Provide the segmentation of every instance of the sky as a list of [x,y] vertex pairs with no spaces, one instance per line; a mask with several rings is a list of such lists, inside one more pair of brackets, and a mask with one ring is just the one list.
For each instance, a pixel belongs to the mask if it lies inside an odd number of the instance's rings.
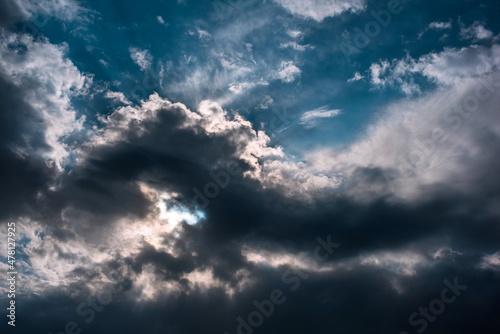
[[[2,250],[0,254],[2,333],[84,334],[131,333],[157,334],[376,333],[498,333],[500,304],[500,112],[500,5],[497,1],[441,0],[176,0],[154,1],[0,0],[0,213]],[[15,294],[9,276],[8,237],[15,238]],[[15,320],[6,308],[15,300]]]

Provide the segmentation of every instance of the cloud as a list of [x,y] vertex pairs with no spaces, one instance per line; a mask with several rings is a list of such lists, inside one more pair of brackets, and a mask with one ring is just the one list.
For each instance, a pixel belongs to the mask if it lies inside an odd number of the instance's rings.
[[[437,191],[443,183],[449,187],[438,191],[472,194],[481,187],[474,175],[479,175],[471,171],[481,165],[482,173],[490,173],[494,158],[487,143],[498,142],[500,133],[496,124],[497,115],[494,111],[494,107],[498,102],[498,76],[496,70],[480,78],[469,78],[436,91],[423,94],[418,98],[389,105],[376,123],[370,126],[362,140],[358,141],[345,150],[339,152],[321,153],[310,161],[316,168],[328,174],[328,171],[343,171],[344,175],[353,182],[351,191],[361,198],[368,198],[393,194],[405,199],[418,200],[428,192]],[[363,189],[363,193],[358,193],[356,189]],[[484,193],[476,196],[488,196]],[[327,169],[320,169],[320,165]],[[456,183],[459,178],[461,183]]]
[[426,259],[420,254],[400,252],[381,252],[383,253],[373,254],[366,256],[361,259],[361,264],[366,265],[385,268],[397,274],[404,276],[411,276],[416,275],[416,271],[417,267],[421,267],[427,265]]
[[123,104],[131,104],[130,100],[129,102],[128,100],[122,92],[117,92],[107,91],[105,95],[104,94],[105,98],[107,98]]
[[78,1],[70,0],[16,0],[10,1],[9,8],[5,11],[8,13],[14,13],[17,19],[27,20],[31,20],[40,15],[57,18],[59,20],[66,22],[78,20],[79,21],[90,21],[96,14],[96,12],[88,9],[80,5]]
[[168,23],[164,20],[162,16],[156,16],[156,19],[158,23],[166,27],[170,26],[169,25],[169,23]]
[[203,40],[210,39],[212,36],[209,32],[199,27],[195,27],[195,31],[189,31],[189,34],[192,35],[197,35],[199,39]]
[[49,147],[45,150],[33,150],[28,146],[20,146],[13,148],[22,156],[33,155],[41,155],[60,169],[67,162],[72,148],[63,140],[68,136],[75,134],[83,130],[84,117],[78,115],[71,102],[72,97],[87,94],[89,86],[92,82],[92,77],[82,74],[70,60],[66,58],[67,45],[53,45],[43,38],[36,40],[29,35],[21,34],[3,33],[0,40],[0,67],[5,79],[24,91],[23,101],[31,106],[36,112],[42,125],[44,141]]
[[365,1],[363,0],[348,1],[344,0],[309,0],[305,1],[295,0],[274,0],[279,4],[289,11],[291,13],[300,17],[313,19],[319,22],[323,21],[325,18],[337,16],[345,12],[359,12],[365,8]]
[[453,26],[452,25],[451,21],[447,21],[449,22],[433,22],[428,25],[428,29],[440,30],[449,29]]
[[300,118],[300,122],[308,128],[314,127],[320,119],[336,117],[341,114],[341,110],[337,109],[329,109],[327,105],[319,108],[305,112]]
[[265,95],[261,103],[259,104],[258,108],[259,108],[263,110],[267,110],[274,102],[273,98],[271,96],[267,95]]
[[[221,161],[214,160],[211,164],[221,165],[232,159],[241,162],[245,170],[242,175],[258,181],[265,188],[272,188],[277,187],[293,196],[299,195],[291,190],[305,188],[312,194],[316,191],[321,191],[325,188],[336,187],[340,184],[336,177],[330,177],[322,175],[315,176],[314,169],[308,169],[306,164],[300,162],[296,163],[287,160],[282,148],[269,146],[270,139],[265,132],[253,130],[252,124],[239,115],[235,115],[234,119],[230,119],[228,113],[213,101],[201,101],[197,113],[191,111],[181,104],[174,104],[154,94],[139,107],[126,106],[118,109],[108,117],[101,120],[106,125],[88,142],[88,147],[96,149],[116,145],[133,139],[136,143],[141,137],[149,141],[151,136],[149,128],[154,124],[166,117],[173,117],[177,120],[172,125],[172,136],[180,129],[190,132],[194,139],[198,134],[202,138],[207,135],[224,141],[227,152],[221,151],[220,156],[214,155],[213,159],[221,159]],[[315,114],[306,119],[311,122],[314,118],[330,115],[335,111],[318,110]],[[308,194],[302,193],[304,199],[309,198]],[[186,159],[192,160],[194,156]]]
[[[438,21],[432,22],[420,33],[418,35],[418,39],[422,38],[422,37],[427,31],[432,30],[440,31],[443,30],[448,30],[452,28],[452,21],[450,18],[450,20],[446,22],[442,21]],[[446,34],[440,38],[440,40],[444,40],[448,35]]]
[[19,20],[26,19],[28,14],[23,8],[19,6],[18,2],[14,1],[6,0],[1,0],[0,3],[1,8],[0,13],[0,26],[5,27],[10,26]]
[[[253,130],[250,123],[237,114],[233,119],[215,102],[203,101],[196,112],[189,111],[184,105],[171,103],[155,94],[138,106],[123,106],[101,121],[105,123],[81,149],[77,164],[72,167],[72,172],[61,176],[59,186],[39,193],[38,198],[46,208],[43,219],[38,222],[30,219],[23,221],[20,235],[25,235],[27,242],[24,251],[31,261],[23,263],[25,286],[36,294],[49,294],[56,290],[69,294],[76,289],[80,293],[93,293],[103,288],[109,280],[109,275],[119,272],[134,283],[131,293],[136,294],[139,301],[155,300],[164,295],[150,289],[154,286],[165,286],[166,295],[176,294],[186,290],[179,280],[191,281],[193,289],[202,286],[208,289],[219,288],[232,295],[247,286],[241,282],[235,285],[215,274],[216,262],[211,270],[198,262],[214,261],[218,257],[202,260],[192,253],[201,251],[194,248],[186,253],[182,246],[168,246],[176,243],[201,221],[199,229],[211,218],[197,209],[191,199],[193,187],[203,188],[208,179],[231,161],[237,161],[241,169],[232,182],[247,189],[240,194],[237,186],[224,195],[239,198],[249,191],[279,191],[282,195],[309,200],[327,187],[338,187],[338,179],[315,173],[305,163],[295,163],[286,159],[282,149],[268,146],[269,138],[265,133]],[[230,281],[244,279],[246,265],[239,267],[241,276],[233,276]],[[158,269],[165,263],[178,269],[161,269],[166,279],[158,275]],[[112,271],[103,270],[114,263],[118,268]],[[214,210],[226,201],[213,202]],[[77,225],[80,233],[72,232]],[[93,280],[86,280],[87,274]],[[255,188],[255,182],[261,186]]]
[[290,37],[295,38],[301,38],[299,37],[303,36],[303,32],[302,32],[298,30],[288,30],[287,33]]
[[287,43],[282,43],[280,44],[280,48],[291,48],[297,51],[304,51],[309,48],[313,48],[309,45],[303,45],[299,44],[296,42],[285,42]]
[[[358,81],[364,78],[359,72],[355,72],[354,76],[351,78],[346,81],[348,82],[353,82]],[[380,73],[374,73],[371,67],[372,72],[375,78],[375,74],[378,80],[380,80],[379,77]]]
[[[289,29],[273,19],[275,12],[257,2],[243,0],[222,5],[245,8],[245,20],[220,21],[208,39],[189,38],[191,45],[167,66],[169,84],[164,90],[131,103],[120,88],[128,85],[111,83],[94,88],[91,78],[67,58],[69,45],[52,45],[48,39],[5,32],[0,43],[0,185],[0,220],[4,223],[13,221],[17,224],[19,281],[23,283],[17,297],[19,319],[32,319],[19,326],[20,333],[62,332],[72,320],[84,331],[101,334],[110,332],[156,334],[159,328],[170,333],[238,333],[238,317],[245,319],[278,288],[286,299],[258,330],[263,333],[331,333],[364,333],[376,330],[397,333],[408,328],[408,317],[439,296],[445,278],[469,286],[442,318],[429,324],[436,333],[460,332],[467,327],[486,334],[497,329],[500,197],[498,171],[500,153],[498,47],[493,39],[486,44],[451,48],[365,64],[372,86],[399,89],[409,96],[393,98],[379,108],[360,135],[341,143],[299,137],[305,129],[297,127],[297,146],[282,146],[290,142],[258,130],[259,116],[266,116],[286,102],[290,110],[302,110],[307,101],[291,96],[302,89],[306,97],[316,101],[305,81],[294,91],[272,79],[293,82],[301,76],[300,59],[285,61],[259,41],[273,28]],[[91,321],[76,308],[99,300],[118,283],[122,287]],[[325,106],[297,116],[307,126],[340,113]],[[150,71],[153,59],[147,51],[138,48],[141,69]],[[314,254],[326,255],[330,242],[342,245],[325,261],[314,260]],[[346,112],[346,125],[360,127],[359,114]],[[63,147],[59,167],[54,162],[55,148]],[[361,80],[363,72],[356,72],[349,82]],[[301,34],[288,34],[300,46]],[[7,271],[6,259],[2,257],[0,269]],[[0,229],[0,238],[7,239],[7,229]],[[76,107],[93,117],[83,118]],[[353,315],[367,321],[351,321]],[[208,26],[199,21],[190,26]],[[93,100],[104,100],[104,108]],[[4,279],[0,288],[8,288]]]
[[141,70],[145,71],[149,69],[153,60],[153,58],[149,52],[148,50],[142,50],[138,48],[132,47],[129,48],[130,55],[135,64],[137,64],[141,69]]
[[[194,112],[179,103],[173,103],[155,94],[137,106],[122,106],[103,119],[104,125],[83,148],[78,163],[53,191],[41,191],[37,202],[44,207],[43,219],[18,221],[28,260],[22,262],[23,286],[42,298],[44,305],[76,308],[80,302],[118,282],[128,287],[103,308],[106,315],[91,325],[100,334],[111,324],[123,332],[134,328],[136,319],[146,315],[173,314],[172,318],[158,316],[158,326],[189,332],[210,325],[208,334],[229,331],[237,326],[236,318],[248,314],[253,301],[268,298],[270,291],[279,287],[286,295],[290,311],[286,311],[287,319],[294,319],[322,301],[343,311],[332,320],[347,333],[353,329],[353,324],[341,320],[353,311],[384,317],[388,309],[379,310],[378,298],[390,299],[390,312],[405,321],[417,305],[424,305],[434,298],[436,284],[460,274],[459,282],[476,286],[483,305],[495,305],[496,299],[484,285],[494,281],[481,266],[485,257],[484,249],[496,249],[498,241],[497,214],[487,207],[485,183],[474,180],[474,175],[496,176],[495,161],[485,162],[486,152],[462,161],[473,161],[467,171],[458,170],[456,175],[463,183],[443,182],[444,189],[453,184],[465,191],[450,190],[456,197],[443,196],[439,178],[434,189],[422,190],[416,201],[389,201],[380,189],[379,176],[373,169],[397,166],[397,154],[412,145],[401,133],[425,134],[425,126],[433,123],[431,106],[443,107],[435,101],[449,101],[454,92],[444,97],[437,93],[411,102],[402,101],[375,125],[376,129],[347,151],[321,155],[321,164],[313,160],[295,162],[280,148],[270,146],[266,134],[253,130],[251,124],[238,114],[233,115],[212,101],[203,101]],[[197,211],[192,204],[193,188],[201,189],[226,168],[228,160],[235,160],[242,169],[205,209]],[[471,118],[450,141],[466,136],[461,145],[471,145],[470,152],[478,151],[477,141],[470,141],[475,125],[488,124],[492,130],[498,122],[492,122],[489,114],[482,119]],[[319,238],[343,244],[327,262],[311,261]],[[49,313],[47,322],[37,322],[37,327],[53,331],[75,317],[62,311]],[[290,326],[271,316],[266,331],[271,333],[284,326],[289,331],[308,328],[309,323],[298,320]],[[331,321],[313,311],[307,314],[323,332],[331,329]],[[455,312],[469,315],[466,321],[480,324],[484,316],[470,316],[470,309],[456,304]],[[189,310],[204,323],[184,321],[177,316]],[[23,307],[30,311],[40,306],[39,299],[27,299]],[[133,305],[137,306],[134,323],[126,316]],[[493,178],[486,177],[492,192],[498,187]],[[424,179],[411,179],[415,186],[425,184]],[[401,324],[396,321],[388,326],[396,332]],[[346,177],[334,176],[333,170],[343,170]],[[406,179],[397,194],[409,189]],[[478,197],[472,209],[468,196]],[[477,233],[478,225],[491,233]],[[359,300],[355,303],[345,303],[354,296]],[[365,330],[364,325],[355,325],[354,330]],[[489,108],[494,108],[498,101],[492,99]],[[374,197],[360,202],[361,196]],[[298,269],[305,280],[294,274]],[[464,94],[475,86],[464,87]],[[325,300],[325,293],[336,297]],[[63,302],[53,296],[65,296]],[[409,110],[401,118],[401,110]],[[85,327],[84,318],[77,318]]]
[[263,81],[264,82],[259,82],[255,83],[251,82],[245,82],[233,83],[229,86],[229,90],[235,93],[236,94],[241,94],[247,90],[249,90],[259,85],[262,86],[266,86],[270,85],[267,82]]
[[489,270],[500,271],[500,251],[497,252],[493,254],[484,256],[481,263],[480,262],[480,267],[486,270]]
[[472,26],[467,27],[461,23],[461,26],[460,35],[462,39],[472,39],[473,41],[477,41],[494,38],[493,37],[493,32],[485,28],[485,27],[481,22],[477,21],[470,25]]
[[459,80],[482,76],[498,68],[500,64],[500,46],[494,43],[491,47],[487,47],[476,45],[460,48],[447,48],[443,51],[438,53],[430,53],[414,59],[409,56],[402,59],[395,59],[391,61],[383,60],[378,63],[374,63],[370,66],[371,78],[372,84],[376,87],[394,86],[400,88],[406,95],[410,95],[421,92],[421,87],[415,83],[415,76],[418,75],[422,76],[431,82],[441,86],[454,85]]
[[371,82],[375,85],[383,85],[385,84],[385,80],[381,79],[381,75],[385,74],[385,73],[389,67],[389,63],[387,61],[383,61],[379,63],[375,63],[370,66],[371,77]]
[[301,75],[302,71],[295,65],[293,61],[282,61],[278,70],[277,70],[273,73],[273,77],[280,80],[285,83],[290,83],[294,81]]
[[[189,63],[181,58],[192,57],[191,53],[185,53],[177,60],[173,60],[173,65],[168,74],[171,80],[167,83],[164,91],[177,100],[181,100],[193,106],[197,106],[200,102],[206,99],[215,100],[223,105],[227,105],[248,95],[244,94],[234,94],[228,87],[237,88],[239,83],[249,83],[247,92],[271,80],[269,67],[277,66],[275,59],[260,59],[256,62],[252,43],[249,43],[251,34],[271,22],[271,18],[263,9],[247,11],[247,20],[236,20],[231,16],[217,29],[210,30],[210,36],[203,34],[203,48],[198,47],[199,40],[195,43],[196,62]],[[250,3],[240,2],[236,4],[216,4],[237,10],[236,6],[249,6]],[[193,28],[188,33],[198,37],[198,32]]]

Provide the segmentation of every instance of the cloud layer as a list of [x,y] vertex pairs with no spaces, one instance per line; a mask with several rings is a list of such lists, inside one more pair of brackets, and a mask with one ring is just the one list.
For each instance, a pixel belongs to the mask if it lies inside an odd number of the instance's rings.
[[[435,333],[494,332],[498,326],[500,206],[498,167],[500,154],[500,90],[498,29],[476,18],[449,18],[450,13],[428,17],[408,35],[396,17],[393,22],[408,48],[381,55],[367,50],[351,67],[334,62],[342,58],[329,31],[346,32],[355,14],[362,21],[373,7],[369,2],[275,0],[217,3],[215,14],[209,6],[192,9],[190,2],[174,2],[146,14],[142,23],[113,22],[113,46],[99,40],[106,32],[85,35],[84,45],[73,44],[93,19],[116,17],[104,4],[98,13],[72,1],[10,2],[0,32],[0,184],[0,221],[17,223],[18,311],[18,333],[59,333],[71,327],[94,333],[251,333],[353,333],[430,331]],[[34,17],[49,18],[61,35],[32,34],[18,28]],[[455,43],[414,50],[412,46],[445,31],[455,35]],[[140,10],[123,1],[123,17]],[[161,29],[161,38],[148,39],[149,29]],[[427,307],[437,318],[431,321],[420,308]],[[7,273],[6,258],[1,254],[0,269]],[[446,311],[432,312],[441,300]],[[385,44],[392,28],[377,41]],[[354,133],[348,140],[340,138],[344,132]],[[1,229],[0,238],[7,239],[7,228]],[[0,286],[9,289],[5,279]]]

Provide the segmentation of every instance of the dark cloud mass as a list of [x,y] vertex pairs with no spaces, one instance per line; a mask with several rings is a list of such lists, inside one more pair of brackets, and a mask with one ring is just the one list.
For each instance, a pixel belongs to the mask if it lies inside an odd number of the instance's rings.
[[[8,241],[8,223],[16,222],[16,259],[15,326],[9,323],[10,283],[2,280],[2,333],[145,333],[239,333],[498,333],[500,326],[500,176],[500,126],[498,108],[500,101],[500,27],[495,20],[499,7],[493,0],[470,8],[468,2],[443,2],[437,10],[430,1],[410,4],[377,34],[367,33],[380,47],[358,45],[354,62],[346,64],[337,45],[357,39],[351,35],[375,19],[371,12],[391,7],[382,1],[220,1],[215,4],[188,0],[166,4],[121,2],[98,4],[70,0],[0,1],[0,215],[2,240]],[[5,278],[9,270],[6,246],[0,267]],[[22,28],[35,18],[36,33]],[[343,32],[327,38],[333,27]],[[324,73],[336,72],[329,80]]]
[[35,111],[23,99],[23,91],[3,78],[0,78],[0,84],[2,107],[0,117],[0,130],[1,142],[0,155],[2,170],[0,178],[3,190],[0,195],[0,205],[2,209],[0,215],[1,219],[10,219],[33,207],[38,192],[44,190],[51,179],[53,171],[35,156],[26,156],[23,150],[29,148],[36,152],[50,149],[45,142],[43,132],[40,128],[41,121]]

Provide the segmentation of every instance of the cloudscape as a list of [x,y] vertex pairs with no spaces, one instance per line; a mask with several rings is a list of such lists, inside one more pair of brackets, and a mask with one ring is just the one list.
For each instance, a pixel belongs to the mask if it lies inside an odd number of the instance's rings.
[[142,334],[391,333],[498,333],[500,328],[500,25],[500,3],[492,0],[168,0],[160,1],[0,0],[0,236],[2,333],[25,334]]

